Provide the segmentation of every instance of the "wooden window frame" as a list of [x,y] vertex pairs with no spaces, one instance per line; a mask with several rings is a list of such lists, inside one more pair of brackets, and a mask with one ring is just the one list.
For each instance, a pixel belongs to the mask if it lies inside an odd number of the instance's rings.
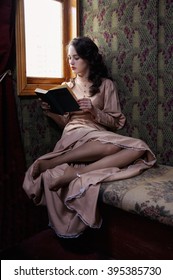
[[76,31],[76,36],[80,35],[79,34],[79,0],[70,0],[60,1],[63,2],[63,26],[65,26],[65,32],[63,32],[63,47],[64,45],[63,54],[63,62],[64,78],[48,78],[26,77],[26,60],[25,43],[24,10],[24,0],[18,0],[16,10],[16,65],[17,85],[17,89],[18,95],[23,96],[30,96],[35,95],[34,91],[36,87],[41,87],[45,89],[48,89],[55,86],[55,85],[60,84],[71,77],[71,72],[66,60],[66,46],[72,38],[72,15],[71,11],[72,7],[76,6],[76,24],[77,22]]

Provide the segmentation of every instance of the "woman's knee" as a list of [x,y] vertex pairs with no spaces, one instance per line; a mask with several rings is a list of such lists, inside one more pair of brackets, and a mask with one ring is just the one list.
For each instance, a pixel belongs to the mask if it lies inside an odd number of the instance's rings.
[[104,144],[103,147],[103,152],[104,156],[106,156],[114,154],[120,151],[121,149],[121,148],[115,145],[111,144]]
[[136,160],[142,158],[145,152],[145,150],[135,150],[131,151],[131,154],[135,161]]

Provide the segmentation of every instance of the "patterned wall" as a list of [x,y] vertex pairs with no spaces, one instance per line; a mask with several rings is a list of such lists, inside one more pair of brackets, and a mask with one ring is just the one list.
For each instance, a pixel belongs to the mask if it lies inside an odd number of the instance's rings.
[[57,141],[61,135],[61,131],[57,125],[50,119],[45,116],[44,115],[41,108],[40,109],[40,104],[37,98],[33,97],[29,98],[25,98],[21,97],[20,104],[20,112],[21,126],[24,146],[26,159],[27,168],[36,159],[40,156],[51,151],[54,147]]
[[82,3],[82,34],[87,35],[94,39],[99,46],[106,59],[108,66],[113,77],[117,82],[123,111],[127,117],[127,124],[122,133],[128,135],[141,138],[146,141],[155,153],[157,153],[158,161],[161,163],[173,165],[173,98],[173,60],[172,56],[173,52],[173,0],[130,0],[118,0],[114,1],[104,0],[85,0],[80,3]]
[[169,163],[173,166],[173,0],[169,0],[163,1],[159,1],[159,25],[158,48],[158,127],[157,148],[157,152],[158,160],[166,164]]
[[[113,79],[117,82],[123,112],[124,112],[127,118],[127,123],[124,129],[120,133],[143,139],[152,149],[157,155],[159,163],[173,165],[173,116],[172,112],[173,106],[173,70],[171,66],[173,65],[172,57],[173,51],[173,0],[116,0],[112,1],[106,0],[81,0],[81,35],[88,35],[96,42],[105,58]],[[35,99],[28,99],[26,98],[21,100],[23,138],[26,154],[26,158],[28,165],[36,158],[40,155],[52,149],[55,143],[60,136],[60,132],[56,126],[51,123],[43,116]]]

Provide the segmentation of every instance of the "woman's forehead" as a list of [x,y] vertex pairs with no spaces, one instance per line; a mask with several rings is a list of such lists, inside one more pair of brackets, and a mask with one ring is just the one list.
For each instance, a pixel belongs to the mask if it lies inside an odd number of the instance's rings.
[[68,54],[73,55],[77,55],[76,48],[75,50],[74,46],[70,45],[68,49]]

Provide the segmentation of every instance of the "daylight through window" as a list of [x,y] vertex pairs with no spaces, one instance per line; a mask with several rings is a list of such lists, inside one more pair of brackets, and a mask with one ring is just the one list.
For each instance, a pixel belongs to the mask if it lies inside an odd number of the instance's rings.
[[63,45],[62,22],[62,3],[57,1],[49,0],[24,0],[25,24],[25,35],[26,45],[26,73],[28,77],[63,77]]
[[19,95],[35,95],[34,91],[37,86],[45,89],[49,89],[67,80],[71,77],[72,73],[66,59],[67,55],[66,50],[66,46],[72,38],[79,35],[79,0],[16,0],[17,7],[16,12],[16,63],[17,85],[17,90]]

